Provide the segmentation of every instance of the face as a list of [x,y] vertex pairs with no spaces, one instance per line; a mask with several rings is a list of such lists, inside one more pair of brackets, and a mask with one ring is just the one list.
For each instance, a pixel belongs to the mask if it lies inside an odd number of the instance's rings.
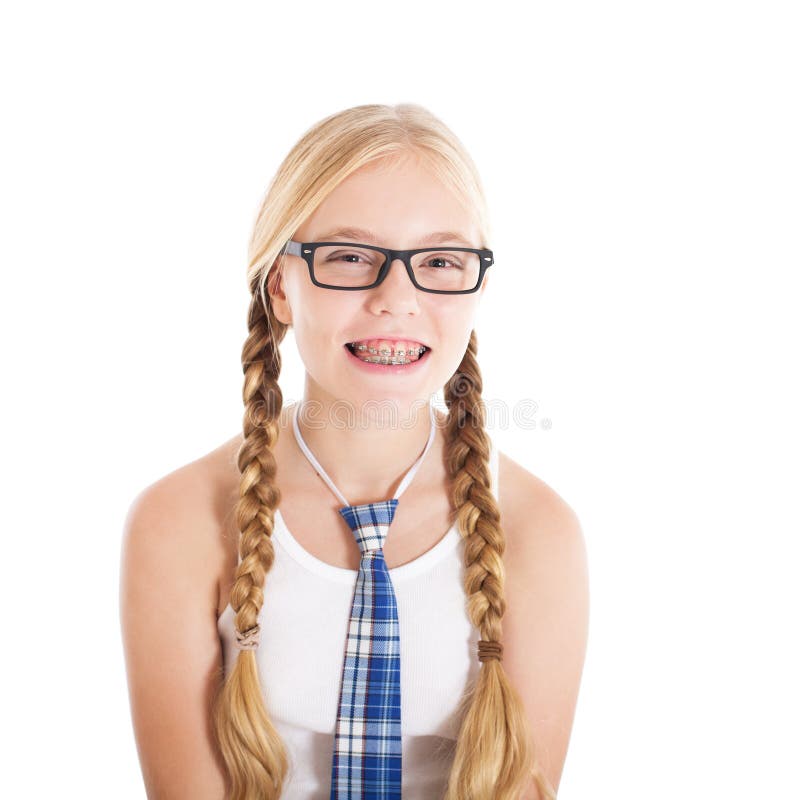
[[[341,399],[361,408],[367,403],[391,403],[403,414],[424,403],[447,382],[458,367],[465,351],[489,273],[476,293],[460,295],[441,295],[418,290],[412,283],[401,260],[394,260],[384,281],[377,287],[359,291],[338,291],[313,285],[306,262],[299,256],[286,256],[279,280],[270,283],[269,291],[277,319],[293,328],[295,339],[307,373],[305,398],[328,403]],[[470,213],[459,204],[458,198],[413,156],[404,156],[367,165],[345,179],[295,232],[295,242],[347,241],[401,249],[443,245],[482,247],[479,231]],[[384,337],[425,345],[429,351],[409,366],[368,365],[358,360],[346,347],[346,343]],[[427,235],[441,231],[460,233],[467,241],[422,242]],[[330,236],[332,231],[355,227],[373,232],[375,240],[346,234]]]

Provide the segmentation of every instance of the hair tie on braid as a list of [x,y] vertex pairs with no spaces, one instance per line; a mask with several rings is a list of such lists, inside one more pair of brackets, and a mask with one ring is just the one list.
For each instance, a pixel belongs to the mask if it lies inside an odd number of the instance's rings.
[[238,649],[245,650],[254,650],[258,648],[260,637],[260,625],[257,624],[244,632],[241,632],[235,627],[236,643]]
[[479,640],[478,645],[478,658],[480,662],[491,660],[495,660],[502,661],[502,656],[503,648],[502,643],[482,640]]

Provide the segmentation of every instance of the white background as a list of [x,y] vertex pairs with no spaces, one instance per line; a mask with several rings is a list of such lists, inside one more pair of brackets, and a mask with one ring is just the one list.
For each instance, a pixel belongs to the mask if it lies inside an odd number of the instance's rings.
[[[496,262],[478,327],[486,400],[536,403],[536,428],[494,425],[501,449],[556,488],[581,518],[589,552],[592,602],[589,650],[559,799],[799,798],[798,753],[798,483],[797,290],[799,213],[798,28],[789,2],[421,3],[27,3],[0,15],[2,266],[4,516],[2,713],[5,743],[0,795],[17,797],[144,798],[130,720],[118,616],[119,547],[125,511],[140,489],[233,436],[242,423],[240,350],[246,333],[246,244],[261,196],[287,149],[319,118],[357,103],[418,102],[440,116],[463,140],[480,168],[490,201]],[[284,345],[286,402],[299,398],[302,370],[289,337]]]

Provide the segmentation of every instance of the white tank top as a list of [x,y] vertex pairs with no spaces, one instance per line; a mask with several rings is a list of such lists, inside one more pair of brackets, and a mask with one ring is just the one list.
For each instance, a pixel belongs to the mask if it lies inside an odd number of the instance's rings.
[[[275,559],[265,581],[263,606],[259,614],[260,644],[255,653],[268,714],[286,746],[289,765],[281,800],[329,800],[334,736],[344,652],[357,572],[327,564],[304,549],[289,531],[278,508],[273,533]],[[455,523],[437,543],[418,558],[389,570],[397,599],[401,644],[401,712],[403,736],[402,797],[406,800],[432,800],[443,797],[458,731],[458,706],[464,692],[474,681],[480,668],[477,653],[478,632],[467,615],[464,588],[463,541]],[[226,676],[238,653],[235,644],[233,608],[229,604],[217,620]],[[498,499],[498,451],[491,437],[490,468],[493,495]]]

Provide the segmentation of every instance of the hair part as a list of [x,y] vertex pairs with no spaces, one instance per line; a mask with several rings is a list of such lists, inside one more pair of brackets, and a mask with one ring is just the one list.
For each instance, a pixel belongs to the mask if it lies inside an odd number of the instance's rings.
[[[475,165],[456,135],[424,107],[408,103],[392,106],[372,104],[353,107],[324,118],[306,131],[278,168],[262,202],[249,244],[248,284],[251,292],[247,336],[242,350],[244,415],[243,440],[237,456],[241,477],[236,512],[239,540],[239,560],[231,593],[236,629],[243,632],[256,625],[264,601],[264,586],[275,557],[272,539],[275,512],[281,498],[275,480],[277,468],[273,450],[279,434],[283,398],[278,382],[281,366],[280,345],[289,327],[275,318],[266,285],[280,276],[284,247],[297,229],[347,176],[365,165],[410,156],[417,157],[455,193],[474,218],[487,247],[489,225],[483,188]],[[485,641],[501,642],[505,606],[504,537],[498,505],[491,491],[489,465],[490,441],[486,432],[481,375],[477,360],[477,337],[473,329],[461,365],[446,385],[445,459],[451,504],[464,544],[465,572],[464,586],[469,617]],[[459,710],[460,726],[444,800],[519,800],[534,778],[545,800],[555,800],[555,793],[538,766],[521,699],[508,679],[500,660],[483,661],[474,684],[464,693]],[[230,800],[278,800],[288,769],[287,750],[269,717],[259,677],[255,650],[241,650],[220,687],[213,708],[214,729],[226,769]]]

